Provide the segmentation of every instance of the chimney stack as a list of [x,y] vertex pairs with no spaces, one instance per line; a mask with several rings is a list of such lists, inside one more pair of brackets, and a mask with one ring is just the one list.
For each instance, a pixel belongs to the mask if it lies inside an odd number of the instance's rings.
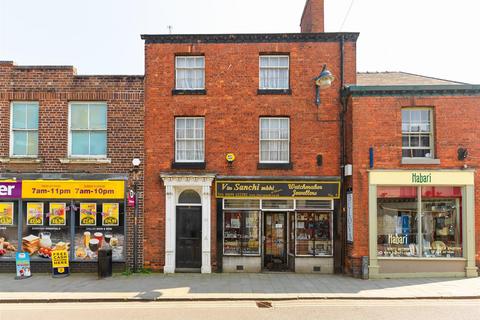
[[324,0],[307,0],[304,9],[301,20],[301,25],[300,23],[302,33],[319,33],[324,32]]

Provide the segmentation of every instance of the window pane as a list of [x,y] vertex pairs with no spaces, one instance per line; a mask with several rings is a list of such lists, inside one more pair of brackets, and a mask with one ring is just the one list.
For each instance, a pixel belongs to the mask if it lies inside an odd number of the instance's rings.
[[419,136],[410,136],[410,146],[414,147],[419,146],[419,140],[420,142]]
[[93,104],[91,105],[90,106],[90,129],[106,129],[107,117],[107,106],[104,104]]
[[[423,248],[423,256],[428,258],[433,257],[453,258],[454,257],[463,257],[462,234],[462,222],[460,213],[461,195],[453,199],[428,197],[422,198],[422,208],[423,216],[422,220]],[[435,192],[425,192],[428,194],[435,194]],[[436,187],[426,187],[430,190]],[[422,187],[422,194],[424,192]]]
[[405,135],[403,136],[402,137],[402,146],[404,147],[408,147],[409,145],[409,136]]
[[107,140],[107,136],[106,131],[95,131],[90,133],[90,155],[106,155]]
[[38,131],[29,131],[27,137],[28,144],[27,145],[27,155],[32,156],[36,156],[38,153]]
[[182,68],[186,67],[186,61],[185,57],[176,57],[176,67],[178,68]]
[[315,218],[314,213],[300,212],[302,213],[296,213],[297,217],[296,234],[296,255],[314,255],[315,253],[314,239],[315,231]]
[[74,129],[88,129],[88,105],[86,104],[72,104],[71,107],[71,128]]
[[314,246],[315,251],[315,255],[320,256],[329,255],[333,255],[332,236],[332,228],[331,230],[332,222],[331,213],[314,213],[315,219],[315,223],[314,227],[315,229],[314,233],[315,247]]
[[204,58],[205,57],[197,57],[196,60],[196,67],[199,68],[204,68],[205,63]]
[[71,148],[72,155],[89,155],[89,132],[78,132],[73,131],[71,135],[72,139],[72,143]]
[[26,155],[27,139],[27,132],[25,131],[14,131],[13,134],[13,155]]
[[241,240],[242,236],[241,229],[241,212],[224,212],[224,254],[229,255],[227,254],[232,254],[237,255],[241,254]]
[[245,230],[242,239],[242,250],[243,254],[259,254],[259,212],[243,212],[245,220]]
[[26,124],[28,129],[38,129],[38,115],[39,109],[38,104],[27,104],[27,122]]
[[417,219],[417,206],[416,187],[378,187],[377,192],[378,196],[377,201],[377,255],[391,257],[416,257],[419,255]]
[[26,127],[26,108],[25,104],[14,103],[13,105],[12,112],[12,128],[15,129],[25,129]]

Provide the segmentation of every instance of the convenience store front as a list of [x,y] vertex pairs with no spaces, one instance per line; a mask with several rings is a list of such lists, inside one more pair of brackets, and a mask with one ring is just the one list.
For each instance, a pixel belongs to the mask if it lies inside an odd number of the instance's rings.
[[5,266],[15,264],[15,252],[29,252],[33,269],[39,271],[49,270],[51,262],[51,251],[58,249],[68,250],[70,261],[82,271],[96,270],[96,265],[98,249],[107,243],[112,247],[112,257],[114,262],[124,264],[126,251],[125,196],[125,180],[22,180],[0,180],[0,250],[0,263],[5,267],[0,270],[8,270]]
[[376,278],[446,276],[451,277],[473,277],[478,276],[475,260],[475,205],[474,170],[373,170],[369,172],[369,278]]
[[215,186],[217,202],[217,222],[221,268],[225,272],[291,271],[305,273],[334,273],[334,229],[340,189],[340,181],[331,178],[313,177],[296,180],[256,180],[228,179],[217,179]]

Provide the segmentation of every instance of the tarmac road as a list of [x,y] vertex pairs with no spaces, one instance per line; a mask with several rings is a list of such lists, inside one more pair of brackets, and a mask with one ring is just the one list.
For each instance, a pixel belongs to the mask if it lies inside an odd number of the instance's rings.
[[428,319],[437,320],[450,319],[461,320],[480,319],[480,299],[474,300],[443,300],[305,300],[275,301],[271,302],[271,307],[260,308],[255,301],[215,301],[201,302],[197,301],[183,302],[134,302],[112,303],[48,303],[0,304],[0,320],[28,319],[43,320],[85,320],[160,319],[177,320],[197,319],[222,320],[273,319],[277,320],[288,319],[347,319],[351,320],[376,319]]

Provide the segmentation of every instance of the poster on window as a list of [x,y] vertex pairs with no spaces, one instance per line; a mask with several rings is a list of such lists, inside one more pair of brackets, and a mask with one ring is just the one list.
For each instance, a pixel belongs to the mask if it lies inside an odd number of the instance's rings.
[[66,224],[66,203],[50,203],[49,221],[49,225],[52,226],[65,226]]
[[14,224],[14,208],[13,203],[0,203],[0,225],[7,226],[15,225]]
[[102,226],[118,226],[119,224],[119,203],[103,203],[102,218]]
[[80,226],[96,226],[97,210],[97,204],[95,203],[80,203]]
[[353,242],[353,193],[348,191],[347,196],[347,241],[349,242]]
[[37,225],[43,226],[44,222],[44,204],[41,202],[30,202],[28,203],[27,204],[27,215],[26,222],[28,226],[39,226]]

